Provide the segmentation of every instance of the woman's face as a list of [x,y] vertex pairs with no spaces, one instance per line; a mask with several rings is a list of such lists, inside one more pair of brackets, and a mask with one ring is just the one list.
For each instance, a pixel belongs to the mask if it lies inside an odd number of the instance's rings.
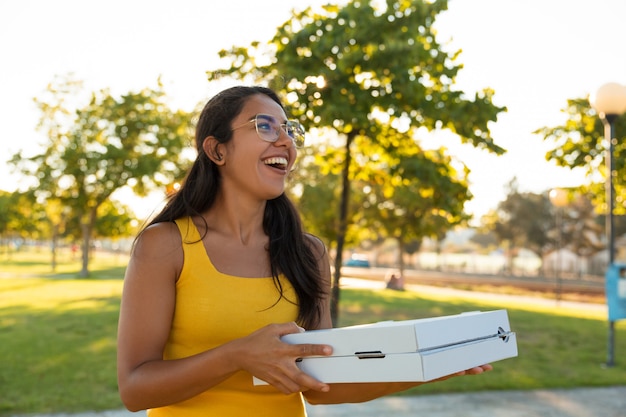
[[239,193],[245,193],[262,200],[268,200],[280,196],[284,191],[286,178],[294,164],[297,154],[293,141],[281,127],[276,142],[269,142],[260,138],[254,120],[258,114],[264,115],[257,120],[262,134],[264,129],[271,131],[271,125],[283,124],[288,120],[281,106],[268,97],[262,94],[258,94],[249,97],[240,114],[232,120],[231,127],[234,131],[231,140],[224,144],[224,163],[221,167],[223,190],[235,189]]

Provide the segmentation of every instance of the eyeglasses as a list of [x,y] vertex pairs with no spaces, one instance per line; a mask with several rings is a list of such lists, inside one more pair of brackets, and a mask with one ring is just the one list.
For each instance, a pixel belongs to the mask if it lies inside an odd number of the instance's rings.
[[277,141],[282,131],[286,133],[290,137],[297,148],[303,147],[305,139],[305,131],[303,126],[296,120],[289,120],[281,124],[275,117],[264,114],[257,114],[255,118],[243,124],[233,128],[232,131],[248,125],[250,123],[254,123],[258,137],[267,142],[273,143]]

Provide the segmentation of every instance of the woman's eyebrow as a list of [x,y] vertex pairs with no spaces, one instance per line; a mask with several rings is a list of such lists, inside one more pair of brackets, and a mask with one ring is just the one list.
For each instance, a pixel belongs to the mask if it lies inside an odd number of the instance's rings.
[[[263,113],[259,113],[261,114],[258,114],[254,117],[259,117],[267,119],[273,122],[277,122],[281,120],[280,117],[278,117],[271,115]],[[282,122],[283,125],[285,123],[289,120],[285,118]]]

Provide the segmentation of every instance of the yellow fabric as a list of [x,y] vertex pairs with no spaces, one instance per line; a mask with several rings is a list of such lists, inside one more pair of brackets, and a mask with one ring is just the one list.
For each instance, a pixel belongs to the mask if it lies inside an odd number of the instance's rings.
[[[279,294],[271,278],[243,278],[223,274],[216,270],[206,252],[198,231],[189,217],[175,221],[182,235],[184,255],[184,265],[176,287],[176,304],[170,336],[164,351],[164,359],[182,358],[213,348],[231,340],[247,335],[267,324],[294,321],[297,315],[297,306],[283,298],[279,300]],[[218,385],[191,399],[169,406],[148,410],[149,417],[204,417],[217,416],[221,417],[306,416],[302,394],[285,395],[270,386],[254,386],[251,374],[241,371]],[[296,296],[289,282],[281,277],[284,293],[289,300],[296,301]]]

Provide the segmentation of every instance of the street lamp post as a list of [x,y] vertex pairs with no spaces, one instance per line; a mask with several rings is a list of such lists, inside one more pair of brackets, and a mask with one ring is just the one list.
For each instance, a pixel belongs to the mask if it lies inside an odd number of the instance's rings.
[[561,295],[561,278],[562,260],[561,256],[562,244],[562,210],[568,203],[568,196],[566,191],[556,187],[549,192],[549,197],[550,201],[556,210],[557,247],[555,259],[555,269],[554,267],[556,288],[555,289],[555,296],[557,303],[560,301]]
[[[604,133],[606,145],[606,227],[608,258],[608,268],[614,263],[615,250],[614,225],[613,213],[614,203],[613,168],[613,151],[615,142],[614,127],[614,123],[617,118],[626,111],[626,87],[616,83],[607,83],[600,87],[595,96],[590,98],[590,102],[592,106],[598,113],[604,125]],[[607,366],[614,366],[614,321],[609,320],[609,327],[607,361]]]

